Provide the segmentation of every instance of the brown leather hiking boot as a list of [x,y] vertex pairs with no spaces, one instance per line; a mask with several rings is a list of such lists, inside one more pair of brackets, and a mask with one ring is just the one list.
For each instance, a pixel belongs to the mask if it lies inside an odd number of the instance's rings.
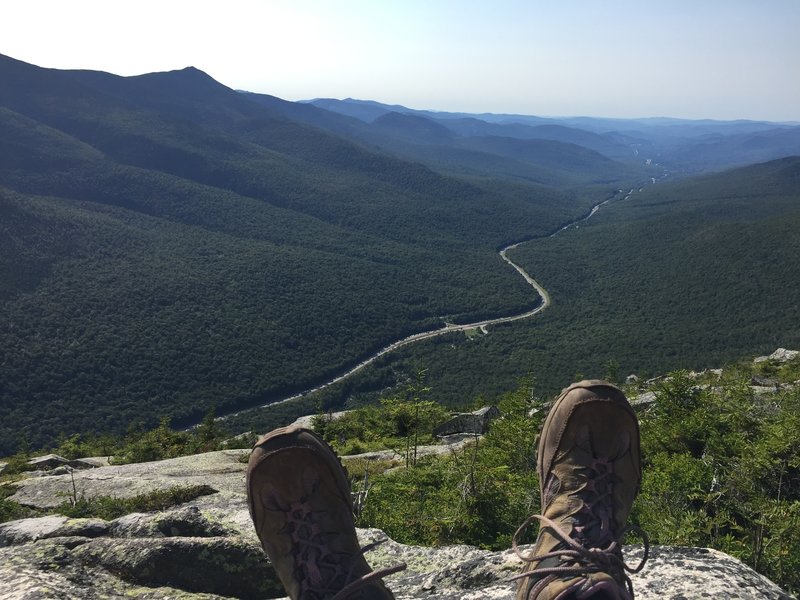
[[[634,590],[627,572],[639,572],[647,559],[647,541],[645,535],[645,556],[637,569],[631,569],[622,561],[621,546],[626,523],[641,482],[640,438],[637,418],[623,393],[604,381],[590,380],[576,383],[565,389],[553,405],[543,425],[538,450],[537,467],[540,483],[542,514],[530,517],[518,530],[514,544],[517,554],[527,563],[518,578],[517,600],[570,600],[577,599],[632,600]],[[540,530],[533,552],[523,556],[515,541],[535,518],[540,522]]]
[[362,554],[376,545],[361,549],[356,536],[350,487],[344,471],[337,457],[329,446],[311,430],[295,427],[286,427],[269,433],[257,442],[250,456],[247,472],[248,503],[251,516],[262,545],[286,590],[292,600],[392,600],[393,596],[380,580],[384,576],[403,570],[405,565],[373,573]]

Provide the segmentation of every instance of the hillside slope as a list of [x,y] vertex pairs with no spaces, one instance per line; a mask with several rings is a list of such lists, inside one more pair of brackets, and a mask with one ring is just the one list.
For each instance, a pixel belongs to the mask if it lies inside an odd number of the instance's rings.
[[[635,192],[628,199],[611,203],[590,220],[553,238],[537,240],[519,247],[510,254],[549,291],[554,304],[536,320],[490,330],[489,335],[454,343],[454,348],[432,345],[418,348],[402,360],[429,365],[429,383],[441,399],[480,395],[491,397],[502,381],[508,390],[520,373],[529,372],[548,390],[554,391],[578,373],[591,378],[616,373],[650,374],[677,368],[699,368],[728,361],[749,353],[763,353],[782,343],[800,346],[800,176],[800,158],[789,158],[671,184],[659,183]],[[472,377],[480,365],[482,377]]]
[[528,286],[495,254],[498,245],[550,230],[580,213],[609,188],[566,194],[546,187],[506,182],[466,182],[396,158],[299,121],[222,85],[195,68],[125,78],[105,73],[44,69],[0,56],[0,364],[0,448],[7,453],[23,442],[38,446],[75,431],[122,431],[138,419],[152,425],[160,414],[190,424],[215,405],[221,412],[265,402],[339,372],[373,350],[410,333],[440,326],[444,320],[517,312],[533,302]]

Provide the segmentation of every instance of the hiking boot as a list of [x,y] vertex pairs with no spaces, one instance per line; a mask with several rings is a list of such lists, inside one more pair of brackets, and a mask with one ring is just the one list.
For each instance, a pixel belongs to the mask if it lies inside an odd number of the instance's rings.
[[248,505],[255,528],[262,545],[286,590],[292,600],[392,600],[393,596],[380,580],[384,576],[403,570],[405,565],[374,572],[369,567],[362,553],[378,544],[361,549],[357,540],[349,482],[337,457],[329,446],[311,430],[291,426],[270,432],[256,443],[250,457],[247,472]]
[[[520,528],[514,538],[514,550],[526,563],[522,573],[514,578],[519,580],[516,600],[571,600],[576,599],[633,600],[633,590],[628,573],[641,571],[647,558],[647,538],[642,534],[645,544],[644,559],[635,570],[623,563],[621,548],[626,523],[641,482],[640,438],[637,418],[623,393],[617,388],[603,381],[590,380],[576,383],[565,389],[554,403],[543,425],[538,447],[537,468],[540,484],[542,515],[532,515]],[[517,546],[517,540],[533,519],[540,522],[539,536],[531,553],[524,556]]]

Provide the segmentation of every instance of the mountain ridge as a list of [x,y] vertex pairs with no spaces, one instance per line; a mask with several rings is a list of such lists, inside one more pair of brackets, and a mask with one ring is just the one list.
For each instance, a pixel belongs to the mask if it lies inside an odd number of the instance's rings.
[[[721,170],[741,165],[800,153],[800,143],[796,131],[798,124],[741,119],[737,120],[689,119],[654,117],[627,119],[615,119],[592,117],[542,117],[519,115],[452,113],[412,109],[398,105],[387,105],[372,101],[321,99],[308,102],[320,107],[358,117],[358,107],[367,108],[370,116],[362,119],[366,124],[386,112],[400,112],[437,121],[457,132],[470,135],[483,134],[525,138],[536,137],[554,138],[557,128],[564,128],[557,137],[558,141],[577,141],[581,138],[586,146],[617,160],[637,162],[646,158],[663,163],[674,173],[685,171],[689,174],[713,170]],[[760,153],[748,155],[745,149],[740,148],[735,135],[746,141],[761,136],[769,129],[775,129],[777,133],[764,139]],[[702,137],[714,134],[721,137],[711,156],[705,157]],[[547,127],[551,133],[543,133],[540,127]],[[602,136],[593,139],[590,134]]]
[[[265,402],[286,390],[301,389],[399,337],[438,326],[443,320],[509,312],[529,305],[530,293],[512,269],[504,269],[494,249],[508,240],[544,231],[581,212],[605,189],[578,196],[550,188],[455,178],[301,122],[251,100],[193,69],[127,79],[95,72],[48,70],[5,58],[0,61],[0,215],[3,314],[1,363],[0,441],[6,451],[24,442],[36,446],[79,430],[121,430],[139,419],[151,424],[164,413],[180,422],[197,420],[215,404],[222,410]],[[188,81],[210,93],[186,100],[185,113],[177,109]],[[43,415],[56,405],[69,408],[61,421]],[[161,96],[153,92],[166,80],[175,82]]]

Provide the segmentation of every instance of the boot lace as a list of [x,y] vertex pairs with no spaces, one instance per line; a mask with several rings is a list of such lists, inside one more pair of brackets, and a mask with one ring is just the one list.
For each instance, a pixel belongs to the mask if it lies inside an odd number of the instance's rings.
[[284,511],[286,522],[283,533],[290,535],[293,542],[292,551],[295,564],[295,578],[300,584],[300,599],[305,600],[345,600],[370,583],[406,569],[406,564],[402,563],[395,566],[374,571],[362,576],[355,576],[353,570],[358,563],[353,559],[388,541],[388,537],[365,546],[354,556],[347,553],[335,552],[325,540],[326,536],[336,535],[322,530],[319,524],[320,520],[315,512],[307,501],[293,503],[289,509]]
[[[559,558],[563,564],[559,566],[537,568],[512,577],[508,581],[516,581],[530,576],[541,577],[552,575],[559,577],[581,576],[599,572],[606,573],[623,584],[632,599],[634,598],[633,585],[628,573],[635,574],[642,570],[649,556],[649,540],[644,531],[633,525],[624,531],[634,531],[642,537],[644,548],[644,554],[639,564],[634,569],[626,564],[621,556],[621,551],[617,541],[611,541],[605,548],[587,547],[571,537],[553,521],[541,515],[533,515],[526,520],[514,535],[513,548],[516,555],[525,562],[537,562],[552,558]],[[538,520],[565,544],[563,548],[539,555],[525,554],[520,550],[517,539],[534,519]]]
[[[534,569],[513,577],[509,581],[514,581],[528,577],[546,577],[550,575],[561,577],[581,576],[596,573],[605,573],[624,586],[632,600],[634,596],[632,583],[629,574],[635,574],[642,570],[649,556],[649,539],[645,532],[635,526],[629,526],[616,537],[613,532],[613,511],[612,498],[614,478],[613,463],[607,459],[595,458],[592,465],[584,468],[589,471],[584,486],[573,494],[582,500],[582,509],[573,516],[573,538],[554,521],[542,515],[531,515],[518,529],[513,538],[512,546],[516,555],[525,562],[539,562],[554,558],[559,559],[559,566],[538,566]],[[562,543],[558,549],[539,555],[525,554],[520,550],[518,541],[533,520],[539,520],[541,528],[548,528]],[[622,557],[620,542],[628,530],[637,533],[643,541],[644,553],[639,565],[633,568],[626,564]]]

